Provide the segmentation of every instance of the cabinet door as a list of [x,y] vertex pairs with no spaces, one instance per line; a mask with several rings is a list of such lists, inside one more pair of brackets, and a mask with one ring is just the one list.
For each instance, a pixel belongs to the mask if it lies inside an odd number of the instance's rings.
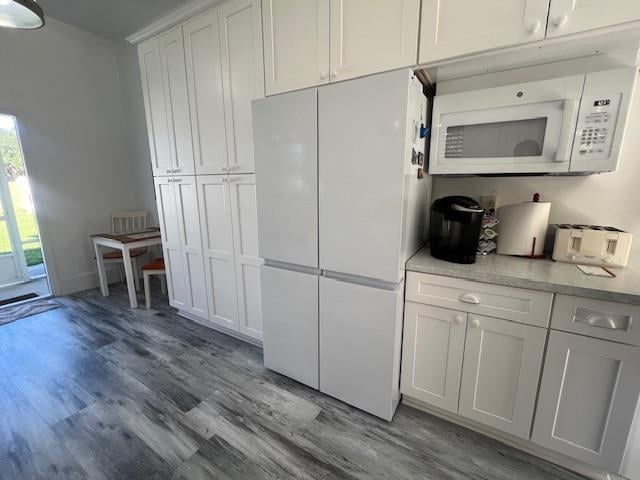
[[331,48],[331,82],[416,64],[417,55],[420,8],[420,0],[331,0],[330,44]]
[[633,21],[640,20],[640,3],[636,0],[552,0],[549,12],[549,19],[547,33],[547,37],[555,37]]
[[204,265],[200,227],[196,180],[195,176],[185,177],[173,177],[175,187],[176,205],[178,212],[182,255],[184,267],[184,278],[186,293],[186,311],[203,318],[208,318],[207,297],[206,293]]
[[459,408],[459,414],[507,433],[528,439],[530,434],[546,336],[546,329],[524,325],[489,317],[485,317],[469,314],[468,320]]
[[167,113],[165,107],[164,89],[161,65],[157,39],[151,39],[139,45],[138,50],[147,127],[150,152],[152,163],[152,172],[154,176],[170,175],[172,167],[169,140],[169,131]]
[[185,286],[184,264],[181,250],[180,227],[176,202],[173,178],[163,177],[156,177],[154,181],[159,220],[161,230],[163,253],[165,261],[168,292],[170,305],[181,310],[186,310],[187,294]]
[[239,324],[239,331],[244,334],[262,340],[262,317],[260,279],[260,267],[263,262],[258,253],[257,214],[255,179],[253,175],[229,176],[232,214],[234,253],[238,302]]
[[209,309],[209,319],[219,325],[234,330],[238,330],[238,319],[235,268],[233,249],[233,241],[230,196],[226,177],[218,176],[199,176],[197,179],[200,204],[200,219],[204,256]]
[[260,255],[266,259],[314,268],[318,268],[318,166],[317,89],[309,89],[259,100],[253,103],[254,136],[256,148],[261,153],[256,159],[256,167]]
[[319,298],[320,364],[320,388],[322,392],[386,420],[391,421],[400,396],[399,385],[402,327],[402,290],[386,290],[320,276]]
[[613,472],[619,471],[640,393],[640,348],[567,333],[552,331],[550,335],[532,439],[538,444],[577,459]]
[[196,174],[219,174],[225,172],[227,164],[227,151],[225,118],[218,19],[218,10],[212,11],[184,25],[183,29],[190,108],[192,120],[192,132]]
[[404,314],[403,356],[402,365],[401,392],[406,395],[457,414],[467,319],[467,313],[435,307],[406,302]]
[[329,83],[329,0],[262,0],[263,18],[265,85],[267,95],[305,88],[311,86]]
[[318,275],[263,265],[261,269],[262,303],[264,330],[263,346],[265,366],[317,390],[319,373],[318,332]]
[[191,134],[191,125],[187,87],[183,41],[181,29],[177,29],[158,37],[158,43],[164,83],[165,102],[168,119],[170,152],[172,159],[172,173],[183,175],[194,174],[193,144]]
[[423,0],[422,5],[419,63],[425,63],[497,48],[544,39],[549,0],[486,0],[482,1],[456,0]]
[[261,15],[260,0],[233,0],[219,7],[219,17],[221,50],[228,154],[230,171],[234,173],[254,173],[254,156],[251,109],[251,100],[264,97],[264,78]]

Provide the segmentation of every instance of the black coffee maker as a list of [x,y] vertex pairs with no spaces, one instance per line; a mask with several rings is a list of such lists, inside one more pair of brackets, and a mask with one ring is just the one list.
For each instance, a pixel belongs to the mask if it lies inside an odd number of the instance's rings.
[[483,214],[483,210],[477,202],[470,198],[462,196],[450,196],[435,200],[431,208],[430,230],[431,252],[434,257],[451,262],[463,264],[470,264],[475,263]]

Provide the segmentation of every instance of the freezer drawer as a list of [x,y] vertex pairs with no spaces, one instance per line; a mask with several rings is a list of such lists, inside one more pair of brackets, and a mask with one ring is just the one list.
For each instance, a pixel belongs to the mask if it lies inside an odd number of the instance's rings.
[[391,421],[399,400],[399,380],[402,320],[402,285],[392,291],[355,284],[320,276],[320,391],[386,420]]
[[318,275],[316,275],[262,265],[261,271],[263,322],[263,341],[264,363],[266,367],[313,388],[318,389]]
[[271,260],[310,267],[318,267],[318,174],[317,117],[317,89],[311,89],[253,101],[253,113],[260,256]]

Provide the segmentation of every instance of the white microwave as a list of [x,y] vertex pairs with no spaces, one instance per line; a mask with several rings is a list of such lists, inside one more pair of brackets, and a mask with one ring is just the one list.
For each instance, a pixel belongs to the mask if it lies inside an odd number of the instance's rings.
[[588,173],[614,171],[617,167],[637,72],[636,68],[624,68],[525,83],[436,96],[434,100],[429,170],[429,174],[459,174]]

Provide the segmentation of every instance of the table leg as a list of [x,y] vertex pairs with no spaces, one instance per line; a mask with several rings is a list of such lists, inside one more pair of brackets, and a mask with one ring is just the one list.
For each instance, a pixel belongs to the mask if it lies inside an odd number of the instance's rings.
[[103,256],[102,249],[98,242],[94,239],[94,247],[96,258],[98,270],[99,281],[102,295],[107,297],[109,294],[109,289],[106,274],[105,266]]
[[125,273],[126,280],[130,303],[131,308],[137,308],[137,301],[133,268],[131,260],[129,248],[125,244],[122,250]]

